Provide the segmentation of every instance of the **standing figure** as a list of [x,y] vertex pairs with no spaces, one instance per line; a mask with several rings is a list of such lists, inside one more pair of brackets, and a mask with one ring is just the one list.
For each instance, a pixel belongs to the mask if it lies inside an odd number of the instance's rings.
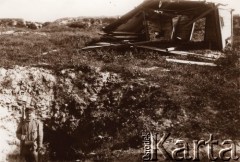
[[21,142],[20,149],[20,153],[22,157],[27,161],[25,162],[38,162],[38,150],[39,152],[42,148],[43,138],[43,126],[41,121],[37,120],[35,115],[34,108],[29,107],[25,109],[26,119],[23,119],[19,124],[16,133],[17,137]]

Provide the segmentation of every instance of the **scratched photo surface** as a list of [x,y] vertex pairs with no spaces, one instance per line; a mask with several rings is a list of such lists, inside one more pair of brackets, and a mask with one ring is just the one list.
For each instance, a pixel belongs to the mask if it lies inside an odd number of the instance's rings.
[[235,0],[97,0],[22,0],[0,0],[0,147],[0,162],[47,162],[71,162],[75,161],[88,162],[132,162],[155,161],[161,162],[190,161],[208,162],[213,161],[225,161],[236,162],[240,160],[240,74],[239,70],[240,52],[240,2]]

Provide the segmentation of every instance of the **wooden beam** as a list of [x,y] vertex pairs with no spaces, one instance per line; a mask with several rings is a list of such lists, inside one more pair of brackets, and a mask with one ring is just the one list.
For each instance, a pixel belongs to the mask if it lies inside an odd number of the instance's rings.
[[179,55],[188,56],[186,55],[191,56],[204,57],[204,58],[215,59],[212,57],[206,56],[202,54],[192,53],[193,52],[179,51],[169,51],[169,53],[177,55]]
[[204,17],[215,9],[219,6],[221,5],[219,4],[217,4],[217,5],[209,9],[198,16],[191,21],[185,25],[183,26],[186,27],[187,27],[195,22],[200,19]]
[[102,45],[104,44],[100,45],[97,45],[87,46],[83,48],[82,49],[82,50],[95,49],[109,47],[114,47],[112,48],[120,46],[125,46],[122,44],[110,44]]
[[151,1],[148,0],[143,2],[138,6],[136,7],[132,10],[122,16],[117,20],[114,22],[110,24],[104,28],[103,29],[105,32],[109,32],[114,30],[120,25],[125,23],[131,18],[136,15],[137,15],[142,12],[145,8],[155,2],[151,0]]
[[177,48],[178,47],[172,47],[172,50],[173,51],[167,51],[167,49],[163,49],[155,47],[143,45],[136,45],[132,44],[133,47],[141,48],[143,49],[147,49],[159,52],[164,52],[166,54],[180,55],[185,56],[191,56],[207,60],[215,61],[217,59],[212,57],[201,55],[203,54],[199,54],[183,51],[174,51],[174,49],[173,48]]
[[165,49],[161,49],[156,47],[147,46],[141,45],[136,45],[138,46],[133,46],[139,48],[152,50],[160,52],[165,52],[166,54],[166,50]]
[[115,31],[107,34],[110,35],[143,35],[141,33],[129,32]]
[[101,45],[102,46],[107,45],[111,45],[111,43],[105,42],[99,42],[95,44],[97,45]]
[[135,43],[126,42],[125,44],[123,43],[114,44],[106,42],[101,42],[97,43],[94,45],[83,47],[82,50],[93,49],[97,48],[112,47],[116,47],[129,46],[133,46],[142,45],[150,43],[158,42],[160,41],[142,41],[140,42],[133,42]]
[[119,36],[113,35],[115,36],[111,36],[118,39],[135,39],[140,37],[133,35],[125,35]]
[[185,64],[193,65],[208,66],[216,67],[217,65],[213,63],[202,62],[190,61],[186,60],[172,59],[166,59],[166,61],[171,62]]
[[94,49],[106,47],[110,47],[112,45],[101,45],[97,46],[98,45],[94,46],[87,46],[81,49],[83,50]]

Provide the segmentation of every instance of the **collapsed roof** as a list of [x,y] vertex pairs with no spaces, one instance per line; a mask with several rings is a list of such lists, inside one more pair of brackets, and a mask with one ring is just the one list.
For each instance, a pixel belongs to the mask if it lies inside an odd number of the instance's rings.
[[[232,48],[233,32],[233,19],[232,10],[227,8],[227,6],[223,4],[203,1],[185,0],[145,0],[143,3],[114,22],[103,29],[105,33],[99,42],[81,49],[86,50],[99,48],[110,49],[114,48],[121,49],[126,49],[133,48],[156,51],[165,55],[184,56],[190,56],[190,58],[195,58],[206,61],[215,61],[224,55],[221,51]],[[216,64],[207,62],[200,62],[171,59],[167,58],[166,61],[171,62],[209,66],[217,66]],[[199,53],[195,51],[203,50]]]
[[[232,14],[232,9],[227,9],[225,5],[205,1],[179,0],[145,0],[144,2],[134,9],[126,14],[116,21],[103,29],[106,34],[103,38],[109,41],[128,41],[132,42],[149,41],[169,42],[183,46],[191,46],[197,48],[202,48],[218,50],[223,50],[231,45],[233,33]],[[200,25],[196,26],[197,21],[201,21]]]

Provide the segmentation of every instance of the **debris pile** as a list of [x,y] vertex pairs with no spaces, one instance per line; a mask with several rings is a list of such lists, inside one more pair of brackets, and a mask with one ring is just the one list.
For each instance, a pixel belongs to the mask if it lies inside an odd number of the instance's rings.
[[[233,39],[233,24],[232,26],[233,17],[232,10],[227,8],[225,5],[218,3],[199,1],[179,1],[175,0],[171,1],[163,0],[159,2],[159,0],[146,0],[140,5],[103,29],[104,33],[100,42],[91,45],[83,48],[83,50],[96,49],[130,49],[128,48],[141,49],[155,51],[161,54],[171,56],[188,56],[205,61],[216,61],[222,55],[221,51],[212,57],[214,52],[208,52],[206,55],[192,52],[191,51],[197,50],[213,50],[220,51],[232,49]],[[183,63],[185,62],[182,60],[177,60],[174,62]],[[203,65],[206,62],[197,62],[197,64]]]

